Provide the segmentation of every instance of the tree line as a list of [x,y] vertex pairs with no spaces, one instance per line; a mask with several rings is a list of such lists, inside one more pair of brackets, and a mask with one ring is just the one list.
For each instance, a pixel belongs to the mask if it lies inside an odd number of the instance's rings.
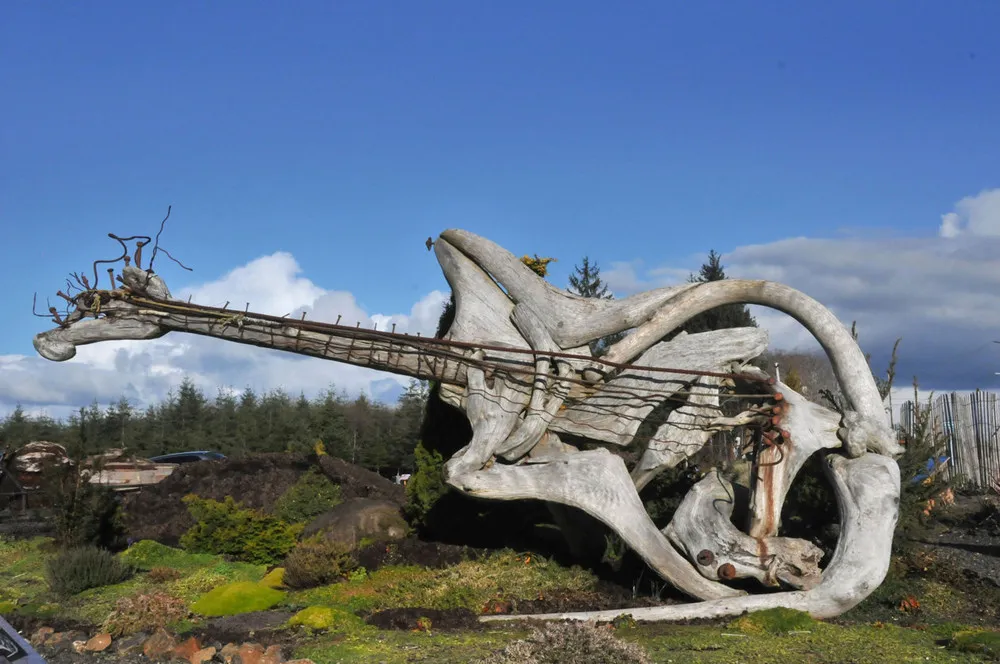
[[352,400],[330,388],[314,398],[294,398],[279,388],[259,395],[250,388],[237,395],[222,390],[211,400],[188,378],[184,379],[176,392],[171,392],[165,400],[140,410],[124,397],[104,409],[95,402],[61,421],[45,416],[28,416],[20,405],[0,423],[0,447],[11,451],[28,442],[42,440],[62,444],[72,451],[89,455],[119,447],[140,458],[181,451],[212,450],[236,457],[265,452],[308,452],[321,439],[327,452],[385,474],[410,471],[426,399],[427,385],[413,380],[395,404],[381,404],[361,395]]

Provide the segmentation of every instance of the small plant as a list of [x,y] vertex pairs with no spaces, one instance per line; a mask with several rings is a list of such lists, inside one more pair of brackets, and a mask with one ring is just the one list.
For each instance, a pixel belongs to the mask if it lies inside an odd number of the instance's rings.
[[549,623],[542,629],[535,628],[528,638],[513,642],[488,658],[480,660],[480,664],[552,664],[571,661],[575,664],[651,664],[652,660],[640,646],[623,641],[615,637],[610,627],[599,627],[592,623],[567,622],[563,623]]
[[359,617],[352,613],[343,609],[320,606],[310,606],[296,613],[288,622],[288,626],[300,626],[312,631],[328,631],[335,628],[341,628],[348,625],[356,625],[361,621]]
[[249,582],[237,582],[214,588],[200,598],[191,607],[192,611],[201,615],[211,617],[234,615],[270,609],[284,599],[285,593],[259,583]]
[[179,571],[168,567],[155,567],[147,573],[146,577],[150,582],[160,584],[179,579],[182,575]]
[[414,450],[414,457],[415,469],[406,485],[406,493],[407,501],[404,507],[404,513],[411,524],[415,526],[426,525],[428,514],[438,500],[448,492],[448,487],[445,483],[443,474],[444,462],[443,456],[436,450],[428,450],[421,440]]
[[304,523],[336,506],[342,502],[341,490],[339,485],[334,483],[327,477],[316,469],[312,468],[301,476],[299,480],[282,495],[275,504],[273,511],[274,516],[288,523]]
[[61,595],[74,595],[88,589],[120,583],[132,577],[135,571],[133,567],[107,551],[93,546],[68,549],[48,561],[46,572],[50,589]]
[[291,588],[302,589],[331,584],[343,579],[356,568],[357,564],[352,555],[350,548],[344,544],[327,540],[321,536],[299,543],[289,554],[284,562],[284,584]]
[[238,560],[259,564],[273,564],[281,560],[295,545],[297,536],[303,528],[302,524],[291,525],[277,518],[243,507],[229,495],[221,502],[188,494],[183,500],[197,523],[181,537],[181,545],[188,551],[226,555]]
[[92,545],[112,550],[119,550],[125,547],[125,529],[119,502],[111,489],[89,482],[87,473],[98,470],[93,468],[80,472],[83,460],[81,456],[73,463],[49,467],[44,470],[44,494],[52,508],[56,540],[62,547],[75,547]]
[[119,599],[112,612],[103,623],[103,629],[115,639],[141,631],[151,632],[156,629],[184,619],[188,616],[188,608],[183,600],[161,592],[145,593]]

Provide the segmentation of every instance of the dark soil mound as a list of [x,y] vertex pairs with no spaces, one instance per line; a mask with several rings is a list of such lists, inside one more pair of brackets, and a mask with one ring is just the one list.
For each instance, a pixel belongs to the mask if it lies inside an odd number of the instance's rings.
[[181,499],[189,494],[221,501],[228,495],[248,507],[270,512],[279,498],[307,471],[318,464],[323,473],[340,486],[343,498],[371,498],[387,500],[399,505],[405,503],[405,489],[376,473],[334,457],[325,455],[320,457],[277,453],[262,453],[239,458],[181,464],[166,480],[125,497],[125,522],[129,537],[134,540],[152,539],[168,545],[176,546],[180,538],[194,523]]
[[[364,617],[366,622],[381,629],[394,630],[413,630],[422,629],[445,630],[481,630],[486,628],[485,624],[479,622],[475,614],[470,610],[463,608],[440,610],[415,607],[389,609],[372,613]],[[430,624],[425,624],[428,619]]]
[[301,477],[311,466],[307,457],[285,454],[259,454],[243,458],[182,464],[162,482],[127,497],[125,501],[125,522],[129,537],[134,540],[151,539],[169,545],[176,545],[183,534],[194,524],[182,500],[184,496],[191,494],[220,501],[229,496],[249,507],[270,511],[279,497]]
[[344,499],[361,498],[369,498],[389,501],[401,506],[406,502],[405,488],[374,472],[329,455],[322,455],[316,460],[324,474],[334,482],[341,486],[341,493]]
[[489,553],[490,549],[480,549],[457,545],[425,541],[414,537],[392,542],[381,542],[369,545],[358,550],[357,555],[358,563],[370,572],[383,566],[404,564],[421,566],[438,569],[456,564],[464,560],[475,560]]

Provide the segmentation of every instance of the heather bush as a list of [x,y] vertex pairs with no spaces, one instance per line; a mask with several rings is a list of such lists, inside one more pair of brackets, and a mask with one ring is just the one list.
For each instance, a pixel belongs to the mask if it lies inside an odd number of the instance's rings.
[[130,578],[135,572],[133,567],[107,551],[93,546],[85,546],[65,550],[47,562],[46,574],[50,588],[57,593],[63,595],[73,595],[88,589],[120,583]]
[[284,562],[283,584],[289,588],[302,589],[331,584],[345,578],[357,565],[350,549],[347,545],[319,537],[301,542],[290,552]]

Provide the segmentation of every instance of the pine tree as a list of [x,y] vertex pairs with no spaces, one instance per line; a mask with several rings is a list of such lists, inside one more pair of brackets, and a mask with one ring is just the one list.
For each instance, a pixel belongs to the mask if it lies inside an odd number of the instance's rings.
[[[613,295],[600,276],[600,269],[596,263],[592,264],[588,256],[584,256],[582,260],[582,266],[574,266],[574,273],[569,276],[570,286],[567,290],[571,293],[583,297],[590,298],[613,299]],[[603,337],[589,343],[591,352],[596,358],[604,355],[611,346],[625,336],[622,332]]]
[[[704,312],[690,319],[681,329],[691,334],[701,332],[741,327],[757,327],[757,323],[749,311],[746,305],[738,304],[732,304],[715,308]],[[688,281],[694,283],[704,283],[723,280],[728,278],[721,262],[721,256],[713,249],[709,254],[707,262],[702,265],[697,275],[690,275]],[[677,332],[670,334],[671,339]]]

